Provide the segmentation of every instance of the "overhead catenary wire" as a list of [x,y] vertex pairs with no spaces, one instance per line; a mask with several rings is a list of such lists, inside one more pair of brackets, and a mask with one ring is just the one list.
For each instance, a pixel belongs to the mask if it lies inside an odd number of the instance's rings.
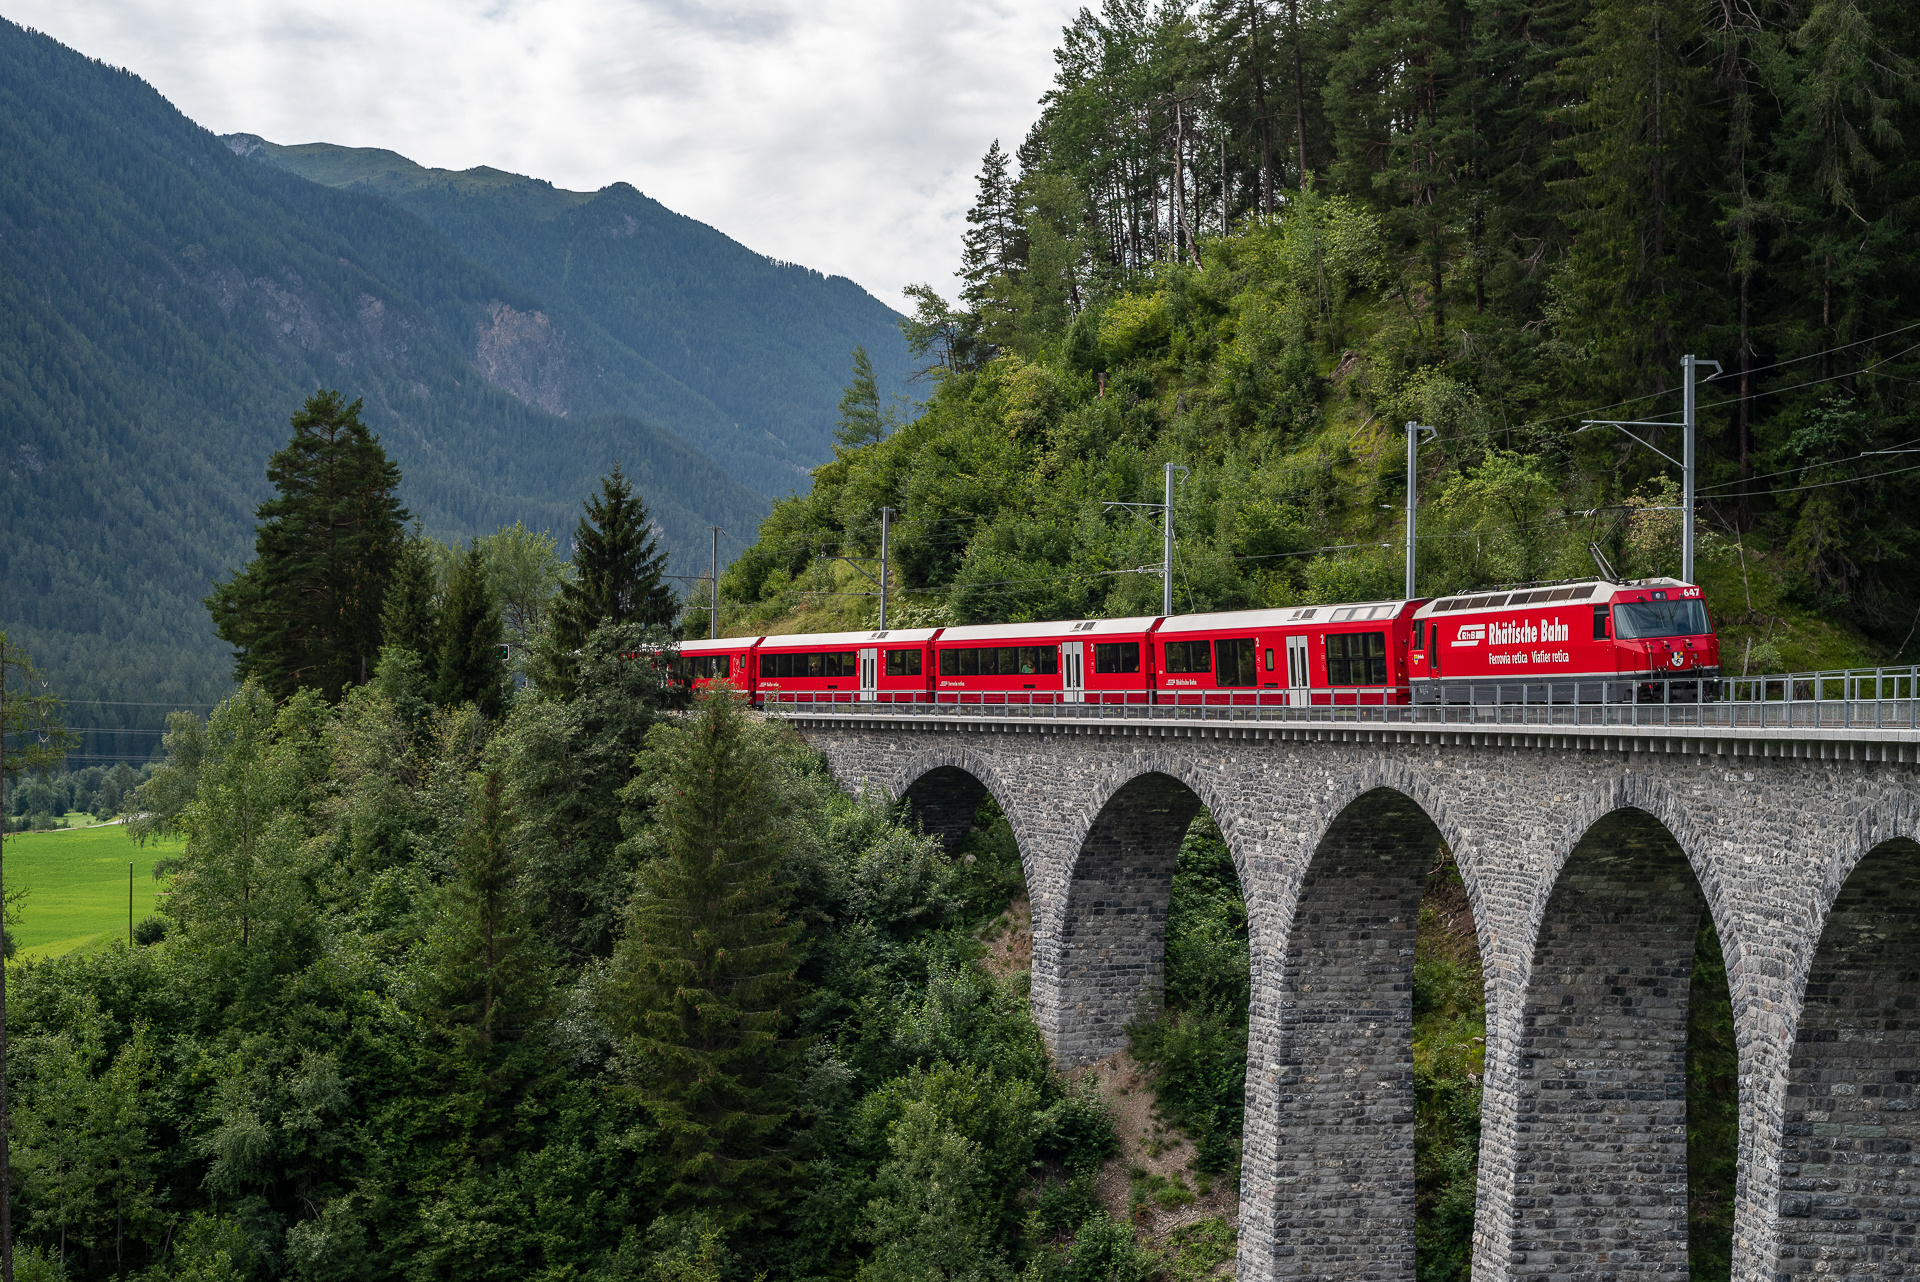
[[[1734,481],[1718,482],[1702,489],[1699,494],[1734,488],[1759,480],[1788,475],[1803,475],[1818,468],[1842,466],[1866,458],[1900,451],[1920,445],[1920,438],[1914,438],[1879,450],[1868,450],[1842,459],[1810,463],[1766,473],[1760,473]],[[1792,492],[1774,490],[1769,493]]]

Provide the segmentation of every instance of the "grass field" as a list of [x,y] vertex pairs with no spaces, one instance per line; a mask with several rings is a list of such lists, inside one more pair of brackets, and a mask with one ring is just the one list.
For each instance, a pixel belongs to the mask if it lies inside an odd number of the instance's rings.
[[128,909],[128,863],[134,863],[134,921],[155,912],[157,884],[151,876],[154,862],[178,851],[179,842],[136,845],[119,823],[97,827],[48,832],[7,834],[4,841],[4,880],[8,891],[23,887],[29,892],[20,905],[21,919],[15,930],[19,957],[32,958],[53,956],[126,938]]

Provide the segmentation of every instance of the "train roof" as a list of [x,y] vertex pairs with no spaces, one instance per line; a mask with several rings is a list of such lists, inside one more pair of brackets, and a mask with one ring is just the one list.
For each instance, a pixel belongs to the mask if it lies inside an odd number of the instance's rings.
[[1290,626],[1389,620],[1397,617],[1410,602],[1402,600],[1352,603],[1196,614],[1171,617],[1165,620],[1157,631],[1159,635],[1244,629],[1267,629]]
[[941,643],[1053,638],[1077,639],[1082,637],[1121,634],[1144,634],[1155,621],[1154,615],[1114,619],[1051,621],[1011,624],[958,626],[945,629],[940,636]]
[[794,634],[763,637],[760,643],[761,650],[807,650],[827,648],[857,648],[876,645],[924,644],[940,630],[931,628],[901,629],[851,631],[821,634]]
[[1507,608],[1542,604],[1583,603],[1594,601],[1610,601],[1616,593],[1643,588],[1660,588],[1693,586],[1671,578],[1652,578],[1623,583],[1601,580],[1545,585],[1510,590],[1458,594],[1429,601],[1416,612],[1416,617],[1430,617],[1436,614]]
[[706,638],[686,640],[677,643],[677,648],[681,654],[732,650],[750,648],[763,639],[757,635],[753,636],[726,638]]

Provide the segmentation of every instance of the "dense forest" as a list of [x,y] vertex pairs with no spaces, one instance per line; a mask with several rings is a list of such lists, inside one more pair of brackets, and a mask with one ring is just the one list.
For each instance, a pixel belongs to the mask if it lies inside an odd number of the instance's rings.
[[[135,78],[7,22],[0,25],[0,543],[0,622],[86,715],[86,753],[97,763],[148,759],[168,707],[208,708],[228,691],[227,660],[197,602],[242,557],[265,463],[298,400],[321,386],[355,397],[407,475],[406,503],[430,535],[454,542],[518,522],[535,531],[563,529],[573,501],[616,461],[648,491],[653,515],[689,575],[706,572],[710,524],[747,535],[772,497],[804,483],[804,467],[827,457],[836,397],[853,344],[873,350],[885,377],[906,360],[894,313],[847,282],[771,261],[618,185],[591,196],[514,178],[503,204],[469,200],[448,230],[365,185],[345,191],[239,155]],[[512,192],[543,191],[568,205],[515,220]],[[565,254],[588,278],[556,281],[537,270],[551,253]],[[781,386],[777,396],[740,372],[745,359]],[[458,239],[478,219],[492,237]],[[705,451],[732,442],[724,465]]]
[[[5,1011],[17,1275],[23,1279],[622,1278],[717,1282],[762,1278],[1111,1278],[1204,1274],[1232,1256],[1228,1216],[1182,1216],[1156,1246],[1136,1241],[1133,1224],[1192,1197],[1183,1180],[1101,1186],[1119,1144],[1100,1086],[1054,1073],[1025,999],[1023,870],[1007,824],[988,803],[951,849],[892,806],[848,797],[789,728],[755,716],[723,686],[695,702],[668,662],[676,602],[645,502],[617,469],[586,502],[562,573],[551,541],[510,529],[455,554],[407,526],[399,472],[344,397],[312,395],[273,460],[252,560],[219,585],[208,606],[238,656],[239,690],[207,715],[172,713],[161,763],[12,779],[5,800],[33,817],[83,805],[125,810],[130,837],[178,842],[158,867],[165,908],[104,949],[13,966]],[[56,706],[11,647],[8,746],[47,757],[59,728],[28,723]],[[1248,957],[1240,930],[1197,967],[1244,996]],[[1223,1125],[1196,1176],[1231,1178],[1237,1147]]]
[[1920,362],[1910,237],[1918,168],[1907,153],[1920,110],[1912,11],[1893,4],[1706,6],[1646,0],[1514,5],[1495,0],[1279,5],[1250,0],[1160,5],[1113,0],[1067,28],[1038,120],[1015,148],[988,151],[968,221],[959,305],[922,286],[909,334],[923,358],[927,402],[914,417],[841,449],[807,493],[781,503],[725,583],[736,631],[808,628],[869,612],[819,552],[874,556],[882,507],[893,508],[891,569],[911,617],[958,621],[1157,613],[1158,534],[1108,501],[1158,502],[1165,462],[1191,469],[1174,494],[1178,610],[1398,595],[1408,420],[1439,429],[1419,453],[1421,593],[1592,573],[1591,543],[1626,575],[1677,571],[1677,469],[1621,432],[1581,424],[1605,416],[1669,424],[1634,431],[1677,456],[1682,355],[1720,363],[1701,388],[1699,576],[1734,660],[1750,670],[1913,658],[1914,574],[1914,381]]

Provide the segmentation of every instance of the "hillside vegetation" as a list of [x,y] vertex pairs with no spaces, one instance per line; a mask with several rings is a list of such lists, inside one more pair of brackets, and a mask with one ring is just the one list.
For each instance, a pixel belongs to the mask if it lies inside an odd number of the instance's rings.
[[[1894,6],[1764,7],[1723,30],[1690,6],[1635,0],[1557,6],[1345,3],[1303,10],[1298,28],[1264,5],[1148,6],[1114,0],[1068,29],[1041,117],[1014,154],[990,150],[969,224],[959,306],[924,288],[909,332],[927,365],[925,406],[882,440],[846,444],[805,494],[780,503],[725,581],[733,631],[851,625],[871,616],[854,575],[819,555],[876,553],[881,507],[889,507],[898,621],[964,622],[1158,612],[1158,532],[1111,501],[1158,502],[1165,462],[1192,469],[1176,487],[1175,609],[1180,611],[1399,595],[1408,420],[1439,429],[1420,453],[1420,593],[1593,573],[1592,543],[1626,576],[1678,571],[1677,469],[1615,429],[1580,430],[1583,418],[1679,421],[1681,355],[1718,359],[1725,375],[1701,387],[1699,576],[1737,670],[1910,659],[1916,605],[1914,427],[1914,266],[1905,252],[1917,174],[1906,152],[1920,111],[1911,12]],[[1633,429],[1677,455],[1676,426]]]

